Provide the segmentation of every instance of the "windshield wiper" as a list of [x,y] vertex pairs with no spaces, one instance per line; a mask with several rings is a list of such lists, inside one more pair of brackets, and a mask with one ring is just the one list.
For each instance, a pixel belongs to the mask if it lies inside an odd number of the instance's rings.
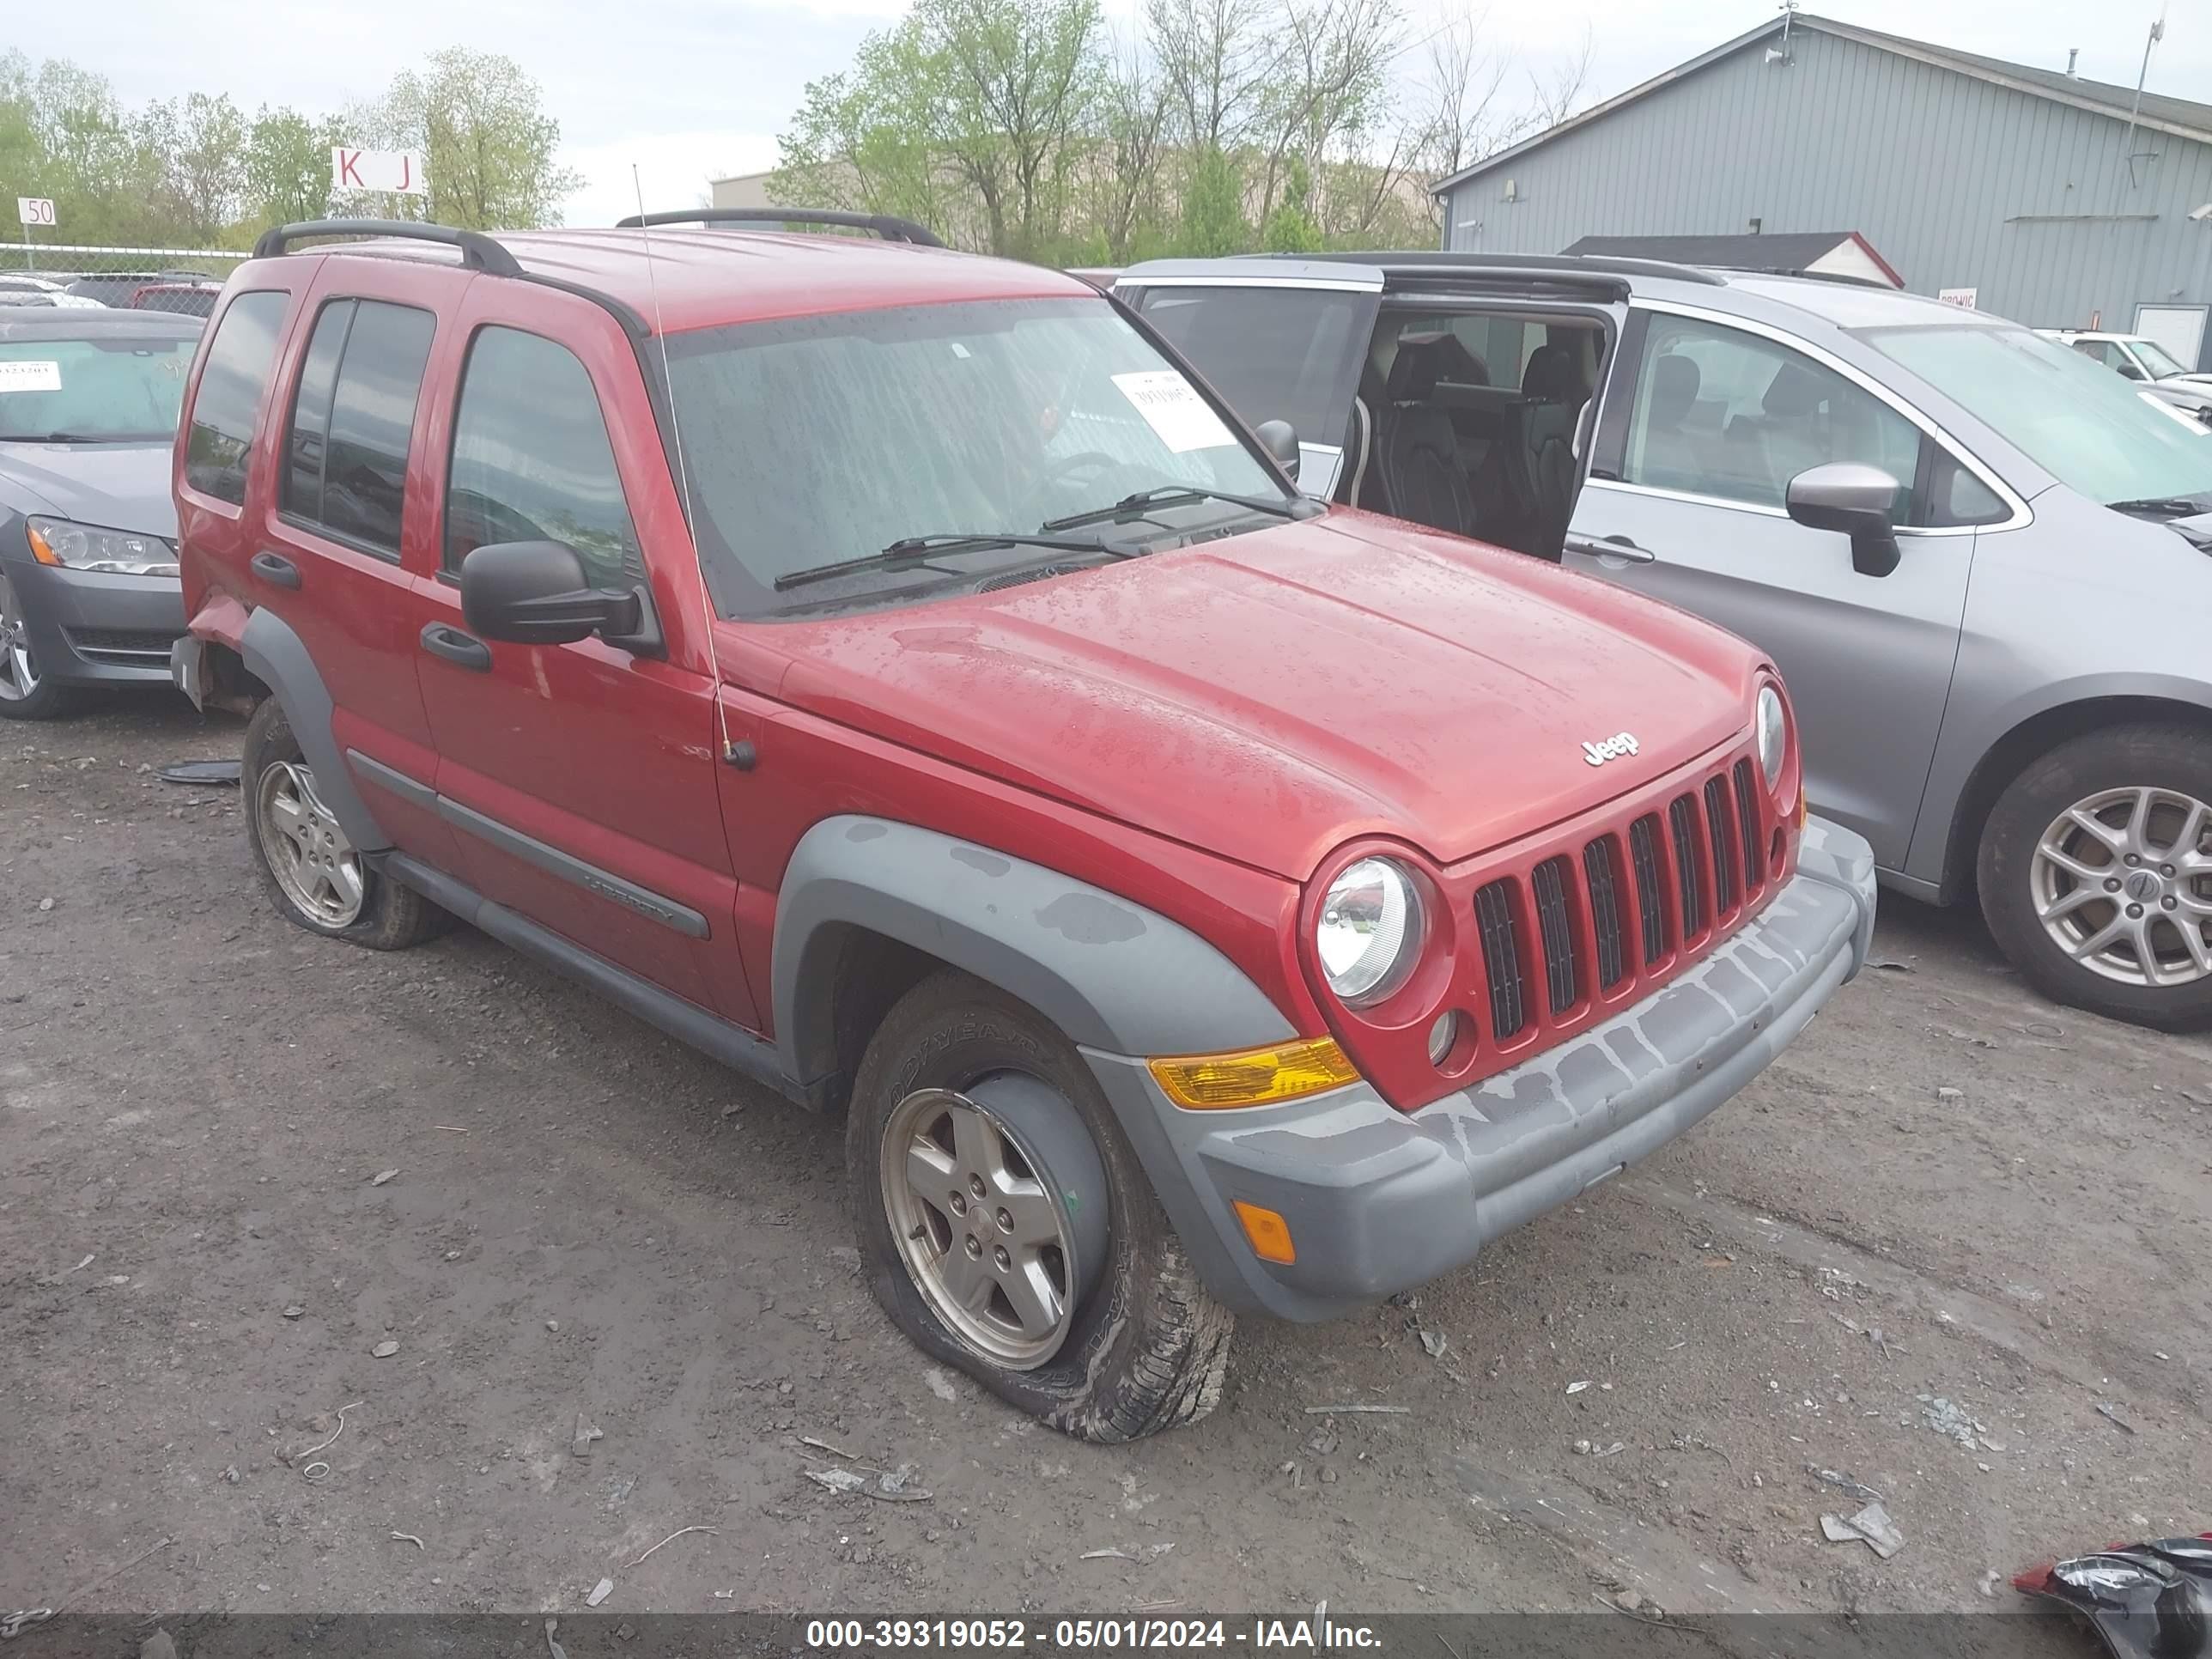
[[2212,497],[2177,496],[2125,500],[2108,503],[2110,509],[2132,514],[2167,518],[2189,517],[2212,511]]
[[923,565],[930,556],[948,552],[1010,546],[1034,546],[1062,551],[1105,555],[1118,559],[1133,556],[1137,550],[1096,538],[1075,538],[1020,532],[940,532],[902,538],[873,554],[779,575],[772,584],[778,592],[860,571],[877,569],[897,570]]
[[33,443],[87,443],[109,441],[106,435],[68,431],[56,431],[33,434],[0,434],[0,441]]
[[1109,507],[1088,510],[1046,521],[1040,528],[1049,532],[1120,515],[1139,514],[1154,507],[1207,500],[1224,501],[1279,518],[1299,517],[1296,503],[1236,494],[1194,485],[1172,483],[1155,486],[1128,495]]

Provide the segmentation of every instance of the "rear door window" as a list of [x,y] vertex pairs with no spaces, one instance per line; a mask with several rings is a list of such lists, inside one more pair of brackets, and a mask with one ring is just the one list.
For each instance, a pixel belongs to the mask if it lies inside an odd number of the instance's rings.
[[488,326],[480,331],[470,347],[456,418],[446,510],[444,566],[451,573],[479,544],[553,539],[572,548],[594,585],[623,588],[643,580],[642,555],[596,393],[586,368],[566,347],[512,327]]
[[198,382],[186,447],[185,479],[190,486],[222,501],[241,505],[245,498],[248,457],[260,401],[267,385],[289,296],[282,290],[257,290],[237,295],[218,324]]
[[1139,309],[1144,319],[1192,362],[1249,425],[1275,419],[1287,422],[1307,444],[1334,445],[1342,443],[1359,356],[1365,349],[1376,302],[1371,293],[1299,287],[1155,286],[1144,289]]
[[396,557],[399,551],[405,478],[414,415],[434,331],[434,316],[419,308],[366,300],[337,300],[326,304],[319,315],[301,371],[284,451],[283,506],[289,516],[317,525],[337,538],[385,556]]

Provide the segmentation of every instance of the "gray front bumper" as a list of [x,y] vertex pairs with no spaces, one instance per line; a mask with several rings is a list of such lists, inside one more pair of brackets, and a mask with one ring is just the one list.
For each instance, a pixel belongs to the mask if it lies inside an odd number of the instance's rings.
[[[1754,921],[1688,971],[1614,1018],[1519,1066],[1407,1115],[1392,1108],[1364,1082],[1285,1106],[1213,1114],[1178,1109],[1159,1091],[1142,1059],[1085,1050],[1211,1292],[1231,1306],[1306,1322],[1327,1318],[1456,1269],[1498,1236],[1570,1200],[1680,1134],[1751,1081],[1867,959],[1876,899],[1871,849],[1857,835],[1815,817],[1806,829],[1796,874]],[[1266,1264],[1250,1252],[1230,1206],[1240,1198],[1285,1217],[1297,1249],[1295,1266]]]
[[181,584],[178,577],[119,575],[48,566],[27,557],[7,560],[6,571],[28,622],[32,649],[42,675],[60,682],[82,684],[155,684],[169,678],[172,642],[185,628]]

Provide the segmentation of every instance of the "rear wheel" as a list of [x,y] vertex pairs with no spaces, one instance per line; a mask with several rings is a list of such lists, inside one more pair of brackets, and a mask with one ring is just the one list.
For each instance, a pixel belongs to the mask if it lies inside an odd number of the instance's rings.
[[2185,727],[2145,726],[2117,728],[2078,738],[2029,764],[2000,797],[1984,833],[1978,869],[1981,902],[1992,933],[2027,979],[2054,999],[2154,1029],[2188,1032],[2212,1027],[2212,739]]
[[447,915],[427,899],[369,866],[318,792],[313,775],[279,703],[269,697],[258,707],[246,732],[240,771],[249,840],[263,883],[279,914],[307,930],[378,949],[403,949],[441,931]]
[[927,979],[896,1004],[872,1039],[857,1078],[847,1127],[848,1176],[864,1261],[876,1297],[894,1322],[925,1352],[969,1373],[1004,1399],[1081,1439],[1121,1442],[1201,1418],[1219,1399],[1234,1319],[1206,1293],[1089,1070],[1066,1036],[1030,1009],[950,969]]

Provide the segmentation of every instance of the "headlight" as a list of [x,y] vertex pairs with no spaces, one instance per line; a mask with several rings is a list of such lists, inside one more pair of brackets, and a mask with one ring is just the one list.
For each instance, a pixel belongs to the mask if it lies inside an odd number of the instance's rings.
[[1380,1001],[1403,985],[1419,956],[1424,929],[1419,895],[1407,871],[1389,860],[1370,856],[1352,863],[1333,880],[1325,896],[1316,932],[1316,951],[1331,990],[1347,1005],[1359,1006]]
[[28,541],[33,556],[43,563],[86,571],[138,575],[175,575],[179,573],[175,550],[170,543],[158,537],[102,528],[58,519],[32,517],[27,520]]
[[1759,761],[1767,788],[1771,791],[1779,785],[1786,757],[1786,720],[1779,692],[1771,685],[1763,685],[1758,694],[1756,714],[1756,731]]

